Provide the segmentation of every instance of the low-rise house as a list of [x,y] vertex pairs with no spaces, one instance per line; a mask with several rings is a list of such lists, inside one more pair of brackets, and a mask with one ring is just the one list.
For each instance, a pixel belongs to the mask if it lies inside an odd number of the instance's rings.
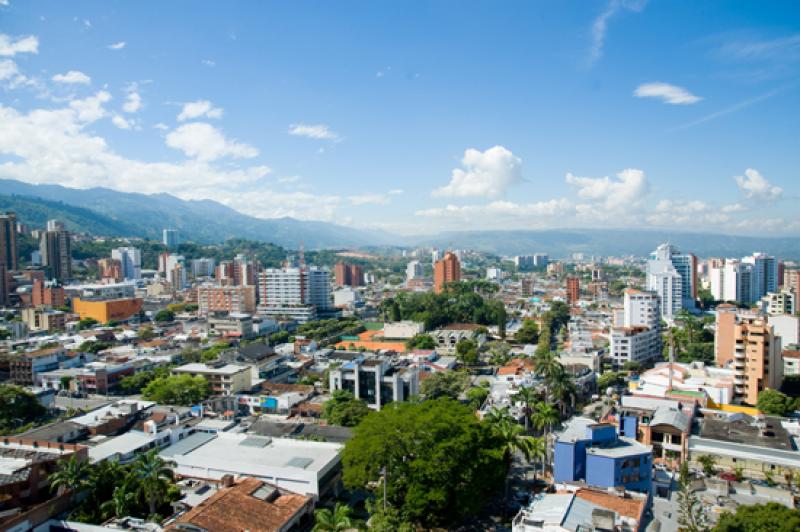
[[677,466],[688,457],[688,442],[691,431],[693,408],[684,409],[680,402],[669,400],[654,399],[634,396],[623,396],[621,400],[622,404],[618,416],[618,426],[619,434],[636,440],[645,445],[652,445],[654,460],[668,463],[673,466]]
[[262,382],[256,390],[248,394],[240,394],[237,399],[239,407],[247,410],[250,415],[258,415],[263,413],[276,414],[288,414],[292,407],[308,399],[316,393],[314,386],[308,385],[288,384],[269,382]]
[[31,386],[39,383],[39,374],[58,368],[60,359],[66,355],[63,346],[59,345],[55,347],[25,352],[14,353],[11,357],[9,362],[10,380],[15,384],[26,386]]
[[436,342],[437,346],[436,351],[443,354],[452,354],[456,352],[456,347],[459,342],[463,340],[473,340],[480,346],[485,342],[486,336],[477,331],[482,327],[476,324],[465,324],[454,323],[435,330],[430,333]]
[[297,528],[305,518],[310,515],[313,508],[313,498],[284,490],[255,478],[246,477],[235,483],[229,476],[218,491],[188,511],[176,517],[164,529],[170,531],[203,530],[219,532],[239,532],[244,530],[266,532],[286,532]]
[[583,488],[570,492],[537,495],[528,507],[522,509],[512,521],[512,532],[577,532],[600,531],[635,532],[643,529],[648,501],[645,495],[630,493],[619,494]]

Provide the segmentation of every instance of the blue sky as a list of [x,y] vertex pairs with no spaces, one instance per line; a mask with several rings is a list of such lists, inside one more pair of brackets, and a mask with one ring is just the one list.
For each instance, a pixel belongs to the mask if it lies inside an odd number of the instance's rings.
[[800,235],[800,163],[800,4],[793,2],[733,2],[657,0],[426,2],[50,2],[0,0],[0,177],[78,187],[104,186],[124,191],[167,192],[186,199],[210,198],[257,217],[291,216],[410,234],[446,229],[584,227],[659,227],[739,233]]

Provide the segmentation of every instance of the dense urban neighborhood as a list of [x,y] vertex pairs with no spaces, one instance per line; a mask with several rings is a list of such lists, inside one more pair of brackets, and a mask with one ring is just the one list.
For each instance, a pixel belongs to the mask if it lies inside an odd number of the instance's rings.
[[0,347],[2,529],[74,529],[187,530],[407,530],[441,528],[460,530],[501,527],[518,532],[561,530],[790,530],[798,526],[797,485],[800,480],[800,319],[797,312],[800,264],[761,253],[732,258],[705,257],[656,242],[649,257],[549,256],[544,249],[524,256],[500,256],[468,250],[386,248],[320,251],[289,250],[242,240],[204,246],[182,241],[179,231],[165,228],[162,241],[115,239],[70,232],[56,219],[37,229],[9,212],[0,215],[1,342]]

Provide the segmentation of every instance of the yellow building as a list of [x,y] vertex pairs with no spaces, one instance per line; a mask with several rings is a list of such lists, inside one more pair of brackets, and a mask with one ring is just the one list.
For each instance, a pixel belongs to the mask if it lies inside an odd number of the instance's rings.
[[80,319],[91,318],[101,323],[106,323],[110,321],[124,321],[136,315],[141,311],[143,301],[139,298],[131,298],[100,300],[85,300],[76,297],[72,299],[73,311],[80,315]]

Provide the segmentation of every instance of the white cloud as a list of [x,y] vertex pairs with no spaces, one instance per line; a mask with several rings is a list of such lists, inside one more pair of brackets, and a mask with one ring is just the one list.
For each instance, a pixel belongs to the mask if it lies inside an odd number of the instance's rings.
[[111,119],[113,124],[117,127],[124,130],[130,130],[133,126],[133,122],[126,119],[120,115],[114,114]]
[[723,212],[728,213],[742,212],[748,209],[740,203],[735,203],[733,204],[724,205],[719,209]]
[[119,50],[123,49],[126,45],[126,41],[118,41],[120,42],[113,43],[107,46],[108,49],[113,50]]
[[770,202],[777,200],[782,196],[783,188],[773,185],[755,169],[749,168],[744,171],[745,176],[735,176],[734,178],[740,190],[746,198]]
[[0,63],[0,81],[8,80],[14,78],[19,75],[19,71],[17,66],[15,62],[11,60],[2,60]]
[[593,21],[591,32],[592,40],[589,61],[593,62],[597,60],[602,56],[610,19],[623,10],[638,12],[643,10],[648,0],[609,0],[604,10]]
[[169,128],[170,127],[165,124],[160,122],[153,125],[153,128],[158,130],[165,131],[169,129]]
[[55,82],[69,84],[91,84],[91,78],[84,73],[76,70],[71,70],[64,74],[57,74],[52,77],[52,80]]
[[14,38],[6,34],[0,33],[0,56],[13,56],[19,53],[38,53],[38,38],[35,36],[27,36]]
[[442,207],[420,210],[415,212],[416,217],[432,218],[443,224],[447,228],[456,228],[463,229],[466,225],[475,224],[482,228],[498,228],[507,229],[511,227],[544,227],[552,225],[554,219],[561,221],[566,217],[575,216],[575,206],[568,200],[564,198],[525,204],[499,200],[482,205],[449,205]]
[[105,91],[99,91],[93,96],[80,100],[73,100],[69,102],[70,108],[76,112],[76,117],[78,121],[88,123],[93,122],[107,115],[103,105],[111,100],[111,95]]
[[566,182],[576,188],[579,197],[602,206],[608,210],[615,211],[626,208],[640,203],[649,190],[649,184],[642,170],[630,168],[618,173],[616,179],[607,176],[601,178],[579,177],[567,172]]
[[188,156],[201,161],[212,161],[228,156],[236,158],[250,158],[255,157],[260,153],[257,149],[249,145],[226,139],[222,133],[210,124],[201,122],[193,122],[181,126],[170,132],[166,137],[166,145],[181,150]]
[[473,148],[467,149],[462,159],[463,168],[453,169],[450,181],[447,185],[434,190],[432,194],[436,197],[456,197],[481,196],[493,198],[503,195],[509,187],[522,182],[521,159],[503,146],[495,146],[483,152]]
[[400,195],[404,194],[404,190],[403,189],[395,188],[397,189],[393,189],[389,190],[388,194],[391,195]]
[[209,100],[198,100],[183,104],[182,109],[177,118],[178,121],[182,121],[194,119],[202,117],[219,119],[223,114],[223,109],[215,107],[213,105]]
[[330,140],[335,141],[340,140],[339,135],[330,129],[328,125],[322,124],[311,125],[305,124],[293,124],[289,126],[289,135],[300,136],[313,139],[324,140]]
[[[0,177],[20,180],[33,183],[53,183],[76,188],[103,186],[123,191],[148,193],[165,192],[184,197],[219,199],[224,188],[231,194],[242,187],[252,190],[271,170],[262,165],[239,168],[218,169],[205,160],[189,160],[178,163],[145,162],[127,158],[113,151],[104,138],[86,132],[86,125],[106,115],[101,104],[111,98],[106,93],[100,93],[86,100],[71,102],[68,107],[57,109],[34,109],[25,114],[0,104],[0,155],[12,156],[0,165]],[[247,201],[248,195],[239,190],[237,194]]]
[[210,59],[204,59],[200,62],[204,65],[209,67],[213,67],[216,66],[216,62],[214,60]]
[[123,111],[127,113],[135,113],[142,108],[142,99],[140,94],[136,90],[132,90],[126,95],[126,100],[122,107]]
[[368,193],[350,196],[347,198],[353,206],[370,205],[386,205],[392,202],[386,194]]
[[10,0],[0,0],[0,6],[9,6],[10,4]]
[[83,19],[83,25],[87,28],[91,28],[92,26],[92,25],[91,21],[87,19]]
[[281,184],[292,184],[298,182],[302,179],[301,176],[297,175],[293,175],[289,176],[284,176],[278,177],[277,182]]
[[653,82],[639,85],[634,92],[634,96],[641,98],[656,98],[661,99],[664,103],[676,105],[684,105],[693,104],[698,102],[703,99],[695,95],[681,87],[661,82]]

